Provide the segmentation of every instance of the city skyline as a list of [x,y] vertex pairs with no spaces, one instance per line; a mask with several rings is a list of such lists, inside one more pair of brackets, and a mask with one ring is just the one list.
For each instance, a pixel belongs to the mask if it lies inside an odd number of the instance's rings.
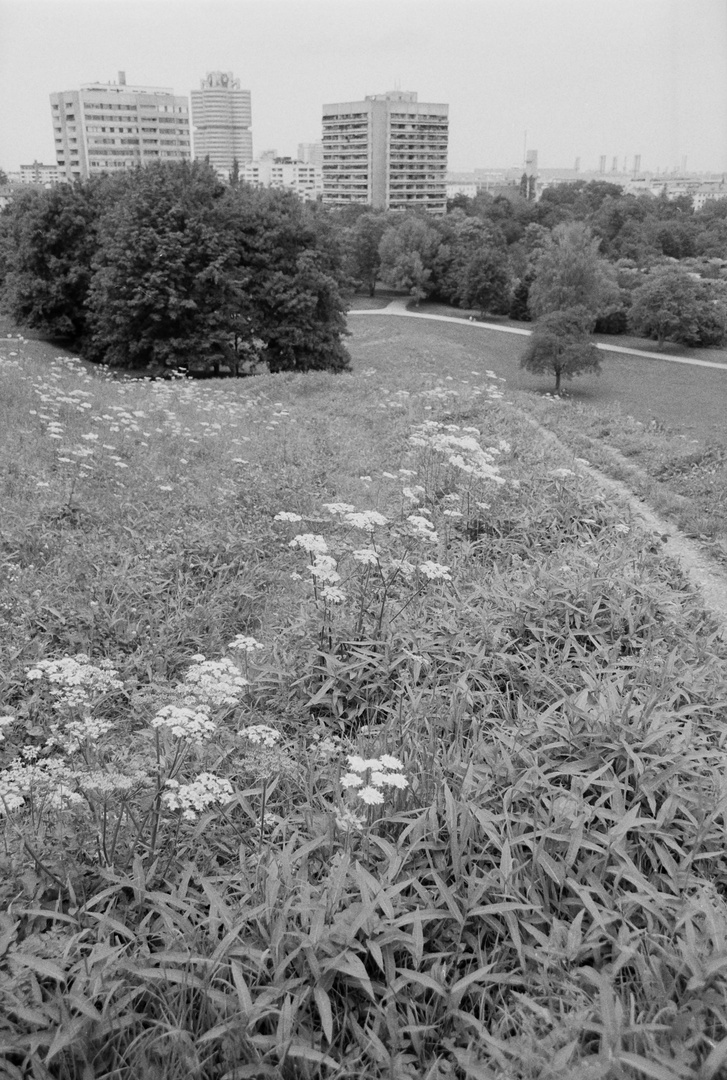
[[727,8],[723,0],[449,0],[197,0],[0,0],[0,167],[12,172],[27,161],[55,161],[49,95],[93,82],[112,82],[123,69],[130,85],[170,86],[176,94],[189,96],[208,70],[232,71],[252,96],[254,155],[272,147],[292,156],[298,144],[321,139],[321,107],[324,102],[353,100],[395,89],[417,92],[422,100],[447,102],[450,107],[449,169],[458,172],[484,166],[513,167],[523,162],[526,147],[538,149],[541,167],[570,167],[578,157],[583,171],[597,171],[601,156],[631,163],[638,154],[644,171],[673,170],[686,161],[689,171],[727,172]]

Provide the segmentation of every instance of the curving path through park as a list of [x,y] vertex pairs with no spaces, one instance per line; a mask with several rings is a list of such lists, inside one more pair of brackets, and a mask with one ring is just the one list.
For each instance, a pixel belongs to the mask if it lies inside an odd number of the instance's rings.
[[[407,308],[408,301],[404,299],[394,299],[388,306],[378,309],[354,309],[349,311],[348,315],[390,315],[430,320],[467,326],[477,329],[524,336],[530,336],[532,331],[522,328],[518,328],[472,320],[466,320],[456,317],[439,315],[431,313],[413,312]],[[596,347],[601,351],[643,357],[650,359],[694,366],[727,370],[727,364],[719,362],[667,355],[626,347],[597,343]]]

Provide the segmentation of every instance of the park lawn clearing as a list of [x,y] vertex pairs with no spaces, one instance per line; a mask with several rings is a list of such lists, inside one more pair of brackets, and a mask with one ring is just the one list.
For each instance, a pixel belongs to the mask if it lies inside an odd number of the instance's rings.
[[727,371],[697,368],[631,356],[603,353],[601,376],[580,376],[565,384],[563,395],[553,396],[553,378],[533,376],[518,367],[524,339],[470,327],[414,319],[400,320],[384,316],[380,319],[350,319],[356,345],[368,356],[369,342],[397,363],[410,366],[446,355],[449,363],[457,363],[463,371],[484,364],[505,380],[509,398],[549,428],[579,456],[589,460],[602,471],[625,483],[690,537],[702,543],[708,556],[727,567],[727,425],[724,418],[727,399]]
[[[284,375],[202,383],[117,380],[15,336],[0,347],[0,484],[5,512],[0,529],[0,789],[4,810],[0,1050],[10,1077],[377,1078],[616,1078],[719,1076],[727,1043],[724,742],[727,654],[713,623],[656,537],[642,533],[627,504],[604,494],[568,452],[546,443],[519,410],[524,400],[485,355],[485,335],[453,338],[383,317],[352,329],[352,375]],[[517,369],[517,349],[509,342],[498,362]]]

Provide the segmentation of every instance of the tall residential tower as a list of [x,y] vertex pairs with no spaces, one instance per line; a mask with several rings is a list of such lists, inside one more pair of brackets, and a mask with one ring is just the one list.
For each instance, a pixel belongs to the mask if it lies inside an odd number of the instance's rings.
[[155,161],[189,160],[191,156],[188,99],[175,95],[170,89],[141,86],[126,86],[125,72],[119,72],[119,83],[83,85],[81,89],[50,94],[59,179],[70,181],[101,173],[128,169]]
[[239,79],[234,79],[232,72],[208,72],[199,89],[191,91],[194,156],[199,159],[208,158],[210,163],[218,172],[229,176],[235,161],[241,166],[252,161],[251,105],[251,91],[241,89]]
[[384,94],[367,96],[364,101],[323,105],[323,202],[330,205],[369,204],[374,208],[403,210],[421,207],[435,214],[444,214],[446,210],[446,181],[448,134],[448,105],[419,102],[415,92],[390,91]]

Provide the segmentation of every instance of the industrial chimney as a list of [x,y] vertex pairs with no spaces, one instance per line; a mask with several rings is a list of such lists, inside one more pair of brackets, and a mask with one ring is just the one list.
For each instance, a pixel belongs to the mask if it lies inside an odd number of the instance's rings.
[[601,155],[599,162],[599,172],[604,175],[606,171],[606,155]]
[[126,85],[126,76],[125,71],[118,71],[118,83],[121,87]]
[[638,175],[641,170],[641,155],[635,155],[634,158],[634,168],[633,166],[634,175]]

